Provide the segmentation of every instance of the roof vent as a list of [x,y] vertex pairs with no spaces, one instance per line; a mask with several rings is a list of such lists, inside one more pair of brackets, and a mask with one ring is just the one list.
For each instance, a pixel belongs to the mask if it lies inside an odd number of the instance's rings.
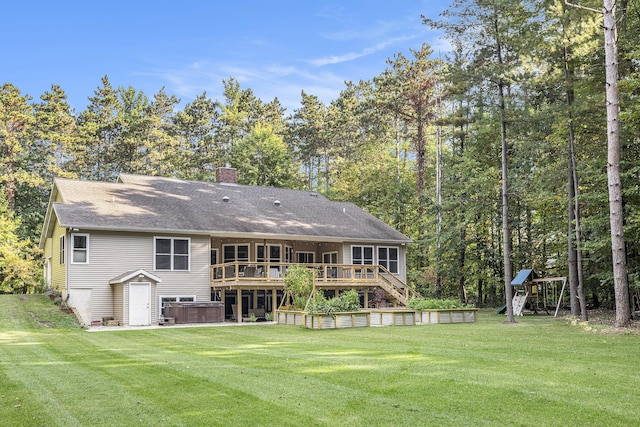
[[228,196],[225,196],[222,198],[223,202],[229,202],[229,200],[230,200]]
[[275,200],[274,203],[275,206],[279,207],[281,204],[280,200]]

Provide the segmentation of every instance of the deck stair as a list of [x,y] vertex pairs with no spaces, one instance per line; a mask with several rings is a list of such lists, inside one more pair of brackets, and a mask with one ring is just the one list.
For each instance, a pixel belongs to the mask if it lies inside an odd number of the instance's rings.
[[401,305],[406,307],[408,300],[412,297],[420,297],[420,294],[408,286],[394,275],[390,273],[388,274],[380,274],[378,284],[384,291]]
[[529,294],[527,293],[523,295],[515,295],[513,298],[512,302],[513,308],[513,312],[514,316],[523,316],[522,311],[524,307]]

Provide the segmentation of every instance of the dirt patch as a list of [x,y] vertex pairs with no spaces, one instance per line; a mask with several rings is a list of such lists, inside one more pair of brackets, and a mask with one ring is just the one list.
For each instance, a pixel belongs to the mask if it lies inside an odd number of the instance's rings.
[[41,326],[49,328],[52,328],[53,326],[51,323],[47,322],[43,322],[32,312],[28,312],[29,315]]

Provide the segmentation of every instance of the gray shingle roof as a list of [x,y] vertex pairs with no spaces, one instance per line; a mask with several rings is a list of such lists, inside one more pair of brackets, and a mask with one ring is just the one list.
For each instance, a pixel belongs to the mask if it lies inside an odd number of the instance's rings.
[[404,243],[410,239],[351,203],[330,201],[320,194],[308,191],[218,183],[188,181],[176,179],[123,174],[117,183],[56,179],[55,185],[62,199],[63,203],[54,203],[53,208],[61,226],[83,229],[95,229],[203,234],[225,236],[242,236],[247,234],[295,239],[317,239]]

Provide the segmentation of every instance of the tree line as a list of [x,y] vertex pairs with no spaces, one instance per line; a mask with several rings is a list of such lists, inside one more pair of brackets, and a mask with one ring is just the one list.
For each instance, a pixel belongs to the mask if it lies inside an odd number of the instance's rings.
[[[55,84],[35,100],[8,82],[0,89],[0,212],[6,234],[0,244],[0,280],[5,291],[22,290],[23,283],[36,283],[38,254],[31,243],[38,240],[52,180],[56,176],[109,181],[122,172],[213,181],[217,166],[229,165],[238,169],[239,183],[313,189],[333,199],[353,202],[411,237],[408,265],[410,284],[424,294],[490,306],[503,304],[509,286],[501,286],[519,269],[532,268],[541,276],[569,276],[571,312],[579,316],[586,307],[615,307],[607,178],[607,129],[603,16],[569,6],[561,0],[454,0],[438,20],[423,19],[425,26],[440,29],[451,46],[450,53],[438,58],[428,44],[391,57],[385,70],[366,81],[346,82],[338,98],[327,104],[303,90],[299,107],[289,114],[276,98],[266,103],[232,77],[223,81],[223,100],[212,100],[204,92],[186,105],[163,89],[151,96],[131,87],[113,87],[105,75],[83,111],[76,113],[68,103],[63,89]],[[637,3],[622,0],[617,5],[618,76],[620,101],[620,171],[630,309],[637,309],[640,218],[640,167],[637,160],[640,149],[639,48],[640,13]],[[597,0],[580,2],[594,10],[603,5]]]

